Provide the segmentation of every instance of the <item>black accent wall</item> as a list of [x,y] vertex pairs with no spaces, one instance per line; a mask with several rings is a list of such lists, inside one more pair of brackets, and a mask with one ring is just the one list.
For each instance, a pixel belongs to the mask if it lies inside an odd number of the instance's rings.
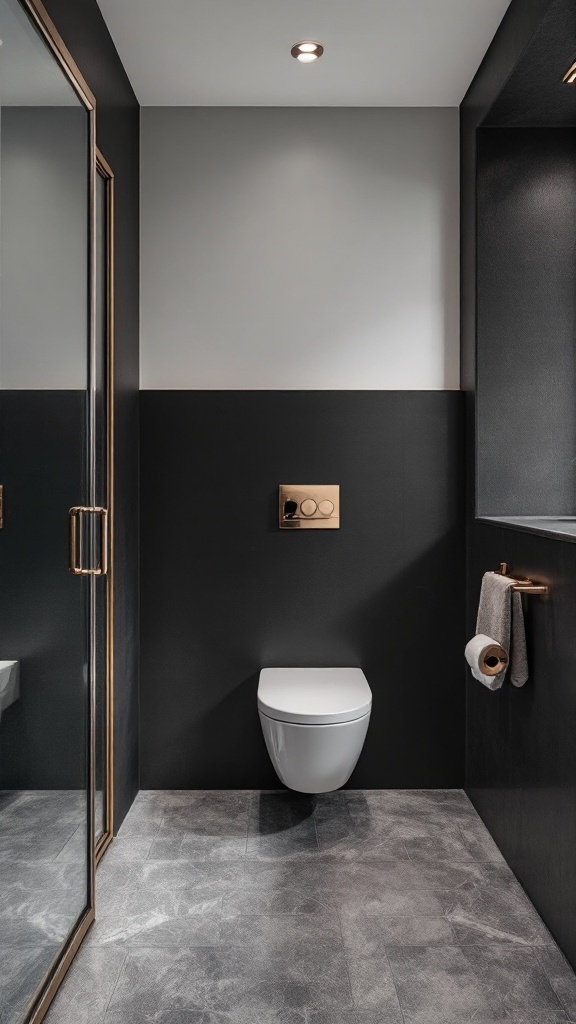
[[116,500],[115,536],[115,828],[119,827],[138,789],[139,779],[138,691],[139,685],[139,468],[138,464],[139,312],[139,105],[110,36],[96,0],[44,0],[45,6],[96,98],[98,145],[114,171],[116,208],[115,233],[116,250],[115,279],[116,390],[115,403],[115,478]]
[[[462,396],[459,392],[148,391],[141,394],[142,539],[142,610],[141,775],[143,788],[266,788],[280,785],[265,750],[256,707],[257,674],[262,666],[361,666],[374,694],[373,715],[364,750],[349,785],[353,787],[458,787],[464,780],[464,690],[461,669],[464,604]],[[280,483],[340,483],[342,528],[338,531],[279,531],[277,490]]]
[[85,499],[86,392],[80,391],[39,391],[5,390],[0,393],[0,463],[5,496],[4,527],[0,534],[0,647],[3,659],[20,660],[20,697],[2,713],[0,727],[0,777],[2,789],[82,789],[86,786],[85,697],[86,583],[68,573],[67,509]]
[[569,515],[576,513],[576,401],[576,362],[573,355],[576,324],[576,133],[572,127],[483,127],[477,131],[477,278],[478,282],[477,331],[480,342],[477,353],[477,514],[486,516]]
[[[572,423],[575,395],[571,386],[574,319],[574,237],[563,233],[572,220],[573,172],[573,142],[562,126],[575,123],[576,93],[560,83],[576,51],[576,19],[572,0],[514,0],[461,107],[462,177],[462,362],[467,411],[468,569],[467,580],[468,636],[473,632],[482,573],[507,560],[514,572],[550,583],[549,598],[525,598],[530,678],[518,691],[508,684],[492,693],[467,676],[467,791],[514,871],[575,968],[576,964],[576,768],[574,746],[576,655],[574,624],[576,613],[576,547],[568,541],[476,520],[477,499],[485,500],[489,459],[502,497],[516,495],[516,515],[529,515],[540,498],[533,488],[547,474],[554,502],[565,499],[574,452],[561,435],[555,446],[547,428],[555,422],[555,386],[568,405],[565,411]],[[527,424],[531,401],[537,415],[548,406],[549,422],[536,432]],[[547,233],[546,203],[551,204],[550,220],[562,225],[557,247]],[[497,388],[498,365],[507,384],[490,397],[488,387]],[[531,190],[538,173],[543,187],[536,203]],[[565,260],[555,280],[548,261]],[[501,457],[508,448],[510,484]],[[566,223],[553,204],[566,204]],[[528,458],[535,471],[531,477],[522,461]],[[483,490],[475,495],[477,473]],[[515,125],[514,132],[502,131],[504,125]],[[503,161],[512,173],[501,174]],[[477,183],[483,203],[477,205]]]
[[521,690],[507,684],[495,694],[470,679],[467,697],[467,790],[507,860],[562,948],[576,967],[576,744],[573,737],[576,720],[576,656],[575,641],[576,603],[576,544],[477,522],[470,533],[469,623],[474,619],[482,573],[507,558],[516,571],[549,583],[550,597],[525,599],[525,608],[530,678]]

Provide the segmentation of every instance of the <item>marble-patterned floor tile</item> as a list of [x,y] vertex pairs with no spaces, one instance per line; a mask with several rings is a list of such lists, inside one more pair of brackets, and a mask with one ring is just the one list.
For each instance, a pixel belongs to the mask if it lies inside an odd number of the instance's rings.
[[554,992],[532,949],[506,944],[495,944],[488,946],[467,946],[461,947],[471,969],[479,980],[484,990],[500,1000],[504,1012],[502,1016],[510,1016],[522,1014],[547,1015],[553,1019],[565,1020],[565,1013],[558,997]]
[[558,947],[550,945],[544,948],[540,947],[535,950],[536,957],[550,983],[552,988],[560,1000],[569,1018],[576,1020],[576,977],[570,965]]
[[461,949],[453,946],[431,948],[407,947],[391,947],[388,951],[388,957],[404,1019],[412,1024],[444,1024],[451,1020],[455,1024],[460,1020],[474,1021],[483,1016],[488,1020],[503,1016],[500,996],[489,983],[483,984]]
[[131,887],[174,891],[180,889],[213,889],[216,895],[222,895],[237,883],[239,875],[238,863],[234,861],[211,862],[207,861],[193,861],[186,859],[175,861],[148,860],[132,865]]
[[163,828],[151,844],[148,854],[148,860],[178,860],[187,859],[195,861],[212,860],[233,860],[244,856],[246,852],[246,829],[239,835],[184,834],[178,833],[169,835],[165,833],[175,833],[174,829]]
[[[153,1024],[307,1024],[307,1012],[281,1008],[268,1011],[259,1010],[256,1022],[252,1009],[227,1012],[213,1010],[183,1009],[170,1007],[156,1011],[153,1018]],[[112,1010],[105,1015],[103,1024],[142,1024],[143,1019],[140,1011],[126,1008],[119,1011]]]
[[153,836],[131,835],[127,835],[122,837],[119,836],[114,840],[106,854],[107,865],[123,862],[143,861],[148,858],[152,845],[155,840]]
[[492,878],[491,869],[494,865],[474,864],[452,864],[425,859],[413,860],[391,864],[387,861],[379,862],[353,860],[349,863],[336,862],[336,871],[343,881],[346,877],[352,885],[363,880],[367,886],[371,885],[380,891],[390,889],[414,892],[420,890],[454,890],[490,884]]
[[475,823],[479,820],[474,808],[461,791],[413,791],[389,790],[379,791],[350,792],[348,799],[349,812],[353,819],[360,820],[368,818],[379,820],[391,838],[413,838],[430,835],[443,835],[469,823]]
[[72,890],[37,892],[26,892],[19,889],[10,889],[0,894],[0,960],[4,947],[49,946],[56,952],[69,934],[85,907],[86,901],[81,894],[77,894]]
[[299,830],[301,832],[314,829],[314,814],[316,803],[316,797],[287,791],[277,793],[254,793],[251,801],[249,813],[249,836],[259,836],[276,835],[285,831]]
[[402,1024],[402,1018],[399,1014],[399,1008],[393,1007],[392,1011],[388,1010],[385,1017],[380,1009],[375,1010],[355,1008],[350,1010],[334,1011],[311,1011],[308,1017],[308,1024],[394,1024],[394,1020]]
[[[110,900],[104,900],[98,909],[96,922],[90,932],[88,942],[104,945],[109,942],[126,942],[145,946],[149,938],[149,945],[180,944],[168,941],[171,927],[175,935],[179,932],[190,937],[181,945],[196,944],[202,935],[206,935],[206,944],[211,945],[219,941],[219,925],[221,916],[222,900],[203,890],[182,891],[131,889],[117,891]],[[173,924],[174,919],[184,919],[188,917],[193,918],[189,923]]]
[[71,864],[52,862],[31,862],[20,860],[3,861],[1,865],[2,888],[5,890],[11,888],[19,889],[23,891],[46,891],[53,890],[64,891],[70,889],[81,893],[85,892],[87,888],[85,864]]
[[17,1021],[24,1018],[30,999],[48,971],[58,951],[58,946],[43,945],[39,947],[19,948],[3,947],[1,951],[0,982],[0,1008],[2,1020]]
[[[463,791],[344,791],[312,797],[283,791],[157,791],[140,793],[97,873],[97,920],[47,1020],[47,1024],[558,1024],[576,1020],[576,981]],[[26,905],[30,922],[35,916],[33,901],[49,894],[56,902],[79,866],[63,850],[56,861],[27,864],[25,884],[8,861],[9,888],[0,893],[0,944],[4,909]],[[27,799],[7,797],[13,837],[25,836],[28,822],[15,820],[19,804],[42,805],[39,794]],[[75,828],[79,828],[80,794],[56,796]],[[85,957],[85,983],[78,973]],[[102,991],[96,994],[96,983],[105,976]],[[73,852],[74,829],[66,843]]]
[[454,932],[445,917],[423,916],[419,917],[374,915],[368,916],[363,913],[341,913],[342,931],[345,947],[353,952],[366,956],[371,956],[385,952],[387,946],[422,946],[455,945]]
[[87,945],[98,946],[124,945],[128,947],[140,946],[149,947],[168,947],[185,948],[191,946],[214,946],[220,944],[220,930],[221,912],[219,905],[213,908],[201,909],[196,913],[183,916],[172,916],[160,910],[156,910],[130,915],[106,915],[95,922],[86,941]]
[[116,838],[124,839],[131,836],[154,839],[161,828],[164,817],[164,811],[158,813],[155,817],[147,814],[134,814],[130,813],[123,823]]
[[199,791],[190,793],[187,798],[184,794],[177,794],[165,807],[163,825],[183,834],[223,836],[246,834],[248,816],[253,803],[251,794],[241,791],[221,791],[213,792]]
[[460,830],[443,835],[424,836],[408,838],[404,840],[406,850],[409,857],[416,860],[427,859],[434,861],[444,861],[450,863],[475,863],[482,859],[469,849]]
[[533,906],[517,882],[508,885],[480,887],[471,892],[459,894],[447,915],[448,919],[452,924],[458,942],[463,945],[498,942],[507,942],[528,945],[546,945],[552,942],[551,936]]
[[56,862],[64,862],[69,864],[78,863],[84,863],[86,858],[87,844],[88,840],[85,826],[79,826],[72,834],[64,845],[60,850],[55,858]]
[[223,917],[230,917],[240,914],[256,915],[277,914],[313,914],[325,912],[334,909],[334,902],[327,893],[311,893],[290,885],[289,880],[285,886],[261,892],[250,889],[243,889],[232,891],[223,897]]
[[26,792],[21,790],[10,790],[0,789],[0,813],[3,819],[16,811],[18,807],[22,804],[26,796]]
[[474,858],[478,861],[489,861],[500,864],[505,863],[504,857],[490,834],[484,825],[479,819],[477,823],[460,826],[459,833],[467,849]]
[[348,969],[354,1005],[359,1009],[372,1010],[378,1010],[386,1024],[404,1024],[396,986],[390,967],[387,953],[374,957],[356,956],[349,953],[347,957]]
[[138,887],[142,875],[138,870],[141,863],[129,861],[110,861],[108,857],[109,850],[104,857],[98,868],[96,879],[96,894],[97,904],[101,905],[104,901],[112,898],[112,894],[118,890]]
[[168,837],[175,837],[179,834],[180,838],[202,836],[220,838],[246,836],[248,825],[248,814],[246,809],[240,807],[235,811],[230,811],[224,808],[217,808],[210,812],[205,808],[193,805],[189,808],[173,810],[165,813],[159,838],[162,838],[162,832],[167,829]]
[[127,816],[121,826],[118,835],[123,838],[129,835],[153,836],[162,823],[166,812],[166,804],[160,799],[161,795],[155,791],[151,794],[139,793],[136,798]]
[[239,807],[248,810],[251,804],[256,791],[250,790],[158,790],[154,791],[141,791],[137,798],[144,804],[152,802],[162,805],[166,809],[187,808],[193,806],[199,808],[204,807],[210,812],[217,808],[232,811]]
[[340,953],[325,949],[305,951],[304,955],[289,957],[268,953],[260,956],[250,949],[244,950],[221,947],[216,950],[130,950],[108,1011],[132,1010],[150,1014],[151,1019],[168,1008],[226,1012],[251,1010],[257,1019],[260,1012],[282,1009],[301,1009],[305,1007],[327,1007],[352,1005],[345,961]]
[[335,894],[334,902],[341,914],[353,917],[362,916],[366,918],[373,916],[430,917],[443,917],[450,911],[458,897],[457,893],[450,890],[410,891],[389,889],[380,891],[374,890],[365,892],[361,895],[344,891]]
[[[69,841],[73,832],[70,827],[63,827],[55,826],[45,829],[41,829],[37,825],[18,832],[1,832],[0,837],[0,864],[8,860],[25,860],[29,862],[50,861],[55,859]],[[86,844],[83,849],[85,858],[86,852]]]
[[359,818],[355,821],[347,814],[331,818],[321,818],[316,820],[316,828],[319,850],[322,855],[342,859],[369,859],[388,860],[392,862],[409,859],[403,840],[391,838],[378,820],[369,818]]
[[102,948],[94,946],[84,945],[79,952],[45,1019],[45,1024],[101,1024],[106,1010],[118,981],[128,951],[123,947]]
[[229,917],[223,914],[221,933],[222,943],[227,946],[249,947],[256,951],[269,950],[290,955],[295,948],[301,950],[306,946],[317,948],[325,947],[341,950],[343,946],[342,933],[338,914],[324,912],[317,914],[236,915]]
[[318,843],[314,818],[312,812],[312,801],[305,798],[299,800],[284,799],[276,806],[267,801],[253,804],[252,810],[248,820],[248,835],[246,847],[246,857],[253,859],[270,859],[275,860],[308,858],[318,856]]

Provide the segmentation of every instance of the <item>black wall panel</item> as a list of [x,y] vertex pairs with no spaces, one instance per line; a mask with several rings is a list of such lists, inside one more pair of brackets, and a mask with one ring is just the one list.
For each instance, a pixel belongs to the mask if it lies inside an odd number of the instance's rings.
[[[461,107],[462,382],[467,394],[467,632],[473,633],[481,575],[507,560],[515,573],[550,583],[550,598],[525,598],[531,679],[521,690],[508,685],[494,694],[473,681],[467,671],[466,775],[468,792],[514,871],[574,966],[576,962],[576,872],[574,853],[576,838],[576,768],[573,737],[576,714],[576,650],[574,625],[576,613],[576,546],[569,542],[475,521],[476,444],[496,455],[507,448],[515,452],[516,488],[527,503],[532,497],[526,474],[523,493],[517,485],[523,474],[522,457],[535,459],[538,474],[556,473],[566,446],[550,444],[550,435],[532,437],[534,451],[523,450],[521,434],[528,413],[521,400],[534,401],[533,387],[541,385],[540,404],[548,400],[551,423],[556,415],[546,384],[553,378],[563,388],[568,352],[558,353],[555,347],[555,325],[568,338],[574,309],[573,272],[573,240],[560,219],[559,247],[567,264],[559,270],[559,282],[548,280],[544,294],[548,321],[540,339],[530,338],[526,358],[518,360],[516,370],[506,365],[509,336],[519,338],[511,313],[518,298],[506,289],[525,289],[525,298],[537,323],[543,312],[527,289],[539,287],[531,261],[554,252],[553,240],[542,250],[536,226],[527,219],[517,225],[525,234],[525,248],[504,252],[497,216],[485,223],[477,206],[477,170],[485,199],[502,202],[507,190],[509,206],[501,211],[502,231],[511,230],[514,212],[522,208],[523,190],[546,160],[538,127],[545,129],[553,152],[552,125],[574,123],[567,105],[576,102],[574,90],[563,93],[561,109],[556,101],[558,69],[573,58],[574,4],[557,0],[514,0]],[[476,367],[481,375],[490,359],[495,389],[499,354],[508,384],[487,405],[482,398],[476,423]],[[554,175],[543,175],[546,186],[531,210],[547,224],[544,207],[562,197],[554,190]],[[509,162],[510,172],[491,183],[484,175],[501,158]],[[535,125],[528,133],[521,128],[501,136],[481,124]],[[486,141],[493,147],[490,161],[479,170],[476,159]],[[501,430],[507,401],[516,413]],[[506,469],[500,468],[501,493],[506,495]],[[569,367],[565,396],[568,400],[574,368]],[[489,261],[501,266],[500,278]],[[570,225],[571,205],[565,216]]]
[[115,694],[115,761],[116,765],[115,826],[119,827],[138,789],[139,755],[138,719],[139,689],[139,573],[138,473],[139,303],[139,106],[102,16],[96,0],[45,0],[45,7],[96,97],[98,144],[115,173],[116,203],[116,258],[115,273],[116,313],[116,403],[116,487]]
[[[464,685],[461,671],[464,616],[463,478],[462,473],[462,395],[456,392],[147,392],[141,394],[142,538],[142,670],[141,727],[143,788],[275,787],[279,784],[264,748],[256,707],[257,672],[264,666],[358,665],[364,669],[374,694],[373,716],[365,747],[349,785],[367,787],[461,786],[464,760]],[[342,525],[339,531],[279,531],[277,519],[277,487],[280,483],[340,483]]]
[[576,513],[576,362],[573,355],[576,324],[576,134],[573,128],[481,128],[477,134],[477,325],[478,339],[476,396],[478,423],[477,466],[477,513],[485,516],[528,515],[570,515]]
[[467,786],[470,795],[508,861],[564,951],[576,963],[576,745],[573,738],[576,721],[576,544],[478,523],[471,533],[472,556],[469,597],[469,623],[473,622],[482,573],[507,559],[516,573],[530,575],[549,584],[551,596],[525,598],[530,679],[520,690],[508,684],[494,694],[469,677],[467,692],[468,741]]
[[20,661],[20,697],[3,712],[0,727],[0,789],[79,789],[85,787],[85,602],[87,595],[85,583],[68,572],[68,509],[83,499],[85,452],[86,395],[76,391],[12,391],[0,392],[0,462],[5,501],[4,527],[0,532],[0,586],[2,615],[0,619],[0,658]]

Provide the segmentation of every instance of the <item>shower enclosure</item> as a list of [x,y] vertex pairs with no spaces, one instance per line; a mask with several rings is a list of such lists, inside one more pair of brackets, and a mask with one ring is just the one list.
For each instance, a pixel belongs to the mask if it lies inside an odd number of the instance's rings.
[[[111,836],[111,582],[110,578],[111,414],[111,173],[103,161],[96,163],[94,100],[38,0],[0,0],[0,478],[2,505],[0,533],[0,1020],[5,1024],[40,1021],[94,916],[95,851],[102,852]],[[96,780],[100,799],[95,816]]]

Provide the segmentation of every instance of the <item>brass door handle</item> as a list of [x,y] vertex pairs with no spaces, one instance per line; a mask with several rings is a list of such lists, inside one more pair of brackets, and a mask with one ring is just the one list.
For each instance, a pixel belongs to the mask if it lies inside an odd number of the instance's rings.
[[[98,576],[106,575],[108,571],[108,509],[101,507],[77,506],[70,509],[69,514],[69,571],[75,575],[87,576],[91,575]],[[101,529],[100,534],[100,548],[101,552],[100,565],[92,568],[83,567],[83,555],[85,524],[84,517],[89,514],[100,516]]]

